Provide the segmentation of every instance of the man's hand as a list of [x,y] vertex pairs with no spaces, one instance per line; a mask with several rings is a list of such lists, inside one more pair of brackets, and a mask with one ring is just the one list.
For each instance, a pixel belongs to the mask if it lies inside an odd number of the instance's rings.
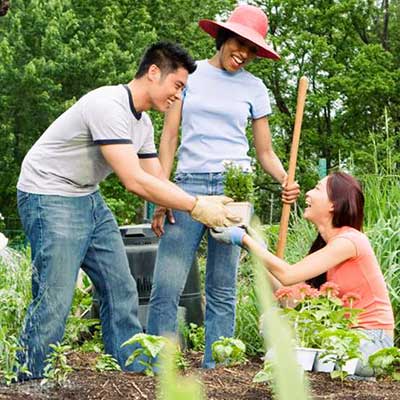
[[195,205],[190,213],[191,217],[209,227],[216,227],[231,226],[237,224],[241,221],[241,218],[234,215],[225,207],[225,204],[234,201],[230,198],[225,196],[197,196]]
[[287,183],[288,177],[286,176],[282,184],[282,202],[288,204],[293,204],[297,199],[300,193],[300,187],[298,183],[294,182],[290,185]]
[[164,224],[165,216],[167,216],[168,220],[171,224],[175,224],[175,220],[173,214],[172,209],[168,209],[164,207],[158,206],[155,211],[153,216],[152,225],[151,224],[152,229],[158,237],[162,236],[164,233]]
[[246,233],[244,229],[237,227],[233,227],[225,228],[221,227],[217,227],[210,230],[211,236],[218,241],[227,244],[232,244],[241,246],[243,238]]

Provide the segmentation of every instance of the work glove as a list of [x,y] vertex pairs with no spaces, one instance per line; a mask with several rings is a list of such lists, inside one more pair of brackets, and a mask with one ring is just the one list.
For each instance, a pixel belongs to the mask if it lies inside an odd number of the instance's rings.
[[227,228],[221,227],[217,227],[210,230],[211,236],[218,241],[226,244],[230,244],[242,246],[243,237],[246,233],[245,229],[238,227],[231,227]]
[[8,240],[6,236],[2,233],[0,233],[0,252],[7,246]]
[[231,226],[237,224],[241,221],[241,218],[234,215],[225,207],[225,204],[234,201],[230,198],[225,196],[196,196],[196,202],[194,207],[190,213],[191,217],[209,227],[222,226]]

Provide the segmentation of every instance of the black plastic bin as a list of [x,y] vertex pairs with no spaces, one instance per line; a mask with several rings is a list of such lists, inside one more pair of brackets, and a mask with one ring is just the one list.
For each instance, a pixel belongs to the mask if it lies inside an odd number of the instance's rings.
[[[151,291],[153,274],[158,246],[159,239],[152,230],[150,224],[140,224],[120,227],[121,233],[125,247],[132,276],[135,278],[137,286],[139,298],[139,318],[145,331],[146,329],[148,305]],[[204,320],[204,311],[203,311],[199,270],[196,257],[189,273],[187,281],[179,303],[178,319],[187,323],[194,323],[198,325],[202,325]],[[98,298],[94,292],[93,301],[94,314],[98,317]]]

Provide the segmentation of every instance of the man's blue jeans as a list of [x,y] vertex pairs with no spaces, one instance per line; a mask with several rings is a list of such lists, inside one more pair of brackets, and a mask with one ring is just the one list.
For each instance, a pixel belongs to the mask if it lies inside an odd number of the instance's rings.
[[[236,280],[240,251],[239,247],[220,243],[213,239],[204,225],[192,219],[187,212],[174,211],[175,224],[165,223],[165,232],[160,241],[153,278],[153,282],[147,326],[148,333],[157,335],[177,332],[177,311],[180,297],[185,285],[192,264],[203,235],[207,230],[208,248],[205,291],[206,297],[205,327],[206,333],[206,343],[203,367],[212,368],[216,365],[212,358],[211,345],[221,336],[232,337],[234,333],[236,294]],[[223,177],[221,173],[184,174],[179,172],[175,178],[176,183],[185,191],[194,195],[223,195]]]
[[20,353],[20,362],[26,362],[33,379],[42,377],[45,360],[50,351],[49,345],[62,341],[66,320],[70,310],[77,276],[80,266],[87,273],[99,294],[100,300],[100,314],[105,352],[112,355],[124,369],[137,370],[138,366],[134,364],[125,369],[125,362],[133,350],[132,346],[120,347],[123,342],[135,334],[143,331],[137,316],[138,306],[138,295],[135,281],[131,275],[122,239],[115,219],[98,192],[80,197],[69,197],[32,194],[18,191],[18,208],[25,232],[31,244],[32,258],[32,300],[29,306],[20,339],[24,351]]

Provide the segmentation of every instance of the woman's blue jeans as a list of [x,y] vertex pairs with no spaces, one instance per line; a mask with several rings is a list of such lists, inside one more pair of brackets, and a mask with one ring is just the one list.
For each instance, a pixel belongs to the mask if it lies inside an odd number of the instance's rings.
[[33,379],[42,377],[45,360],[50,351],[49,345],[62,341],[66,322],[71,306],[77,277],[80,266],[88,275],[100,296],[100,314],[105,352],[112,355],[124,369],[138,370],[136,363],[126,368],[124,363],[133,350],[132,346],[120,347],[122,343],[135,334],[143,331],[137,316],[138,308],[138,295],[135,281],[131,275],[123,242],[115,219],[98,192],[80,197],[69,197],[32,194],[18,191],[18,208],[25,232],[31,244],[32,258],[32,300],[28,309],[20,339],[23,350],[19,355],[21,363],[26,362]]
[[[174,211],[175,220],[174,224],[165,223],[165,232],[160,241],[155,266],[149,311],[147,329],[148,333],[157,335],[176,333],[177,327],[177,311],[180,298],[202,237],[207,231],[208,247],[205,288],[206,300],[205,324],[206,340],[203,367],[212,368],[216,365],[212,358],[211,345],[221,336],[230,337],[234,335],[236,295],[236,279],[240,253],[240,247],[220,243],[213,239],[204,225],[193,220],[187,212]],[[185,191],[194,195],[223,195],[223,177],[221,173],[204,173],[198,174],[178,173],[175,178],[176,183]]]

